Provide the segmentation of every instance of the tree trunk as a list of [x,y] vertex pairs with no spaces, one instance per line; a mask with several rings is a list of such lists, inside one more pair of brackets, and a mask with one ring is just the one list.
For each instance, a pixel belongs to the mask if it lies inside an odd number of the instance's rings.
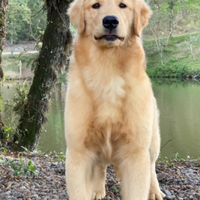
[[[2,82],[4,74],[3,75],[2,62],[2,55],[4,43],[5,35],[5,13],[8,2],[8,0],[0,0],[0,83]],[[1,91],[1,86],[0,84],[0,145],[1,147],[1,142],[3,139],[4,138],[3,129],[4,124],[2,118],[2,113],[1,109],[2,105],[1,106],[2,102]]]
[[69,5],[69,1],[63,0],[46,0],[47,12],[47,21],[48,23],[45,32],[43,41],[43,45],[37,61],[37,67],[35,71],[35,74],[32,85],[29,92],[27,102],[24,107],[24,111],[21,117],[17,131],[14,141],[17,145],[15,146],[15,150],[22,150],[22,146],[28,148],[26,149],[32,150],[36,148],[39,142],[40,135],[42,126],[47,120],[45,114],[48,110],[48,103],[51,97],[51,93],[57,79],[57,75],[56,71],[65,65],[66,65],[67,57],[69,54],[71,43],[71,34],[69,30],[69,19],[67,15],[67,10]]
[[2,113],[1,108],[2,110],[1,106],[2,108],[2,103],[1,88],[1,84],[0,87],[0,147],[5,143],[3,141],[5,137],[4,136],[4,125],[2,117]]
[[174,12],[174,6],[175,6],[177,2],[176,3],[172,1],[168,2],[170,12],[169,21],[169,34],[166,44],[165,48],[167,49],[168,47],[169,41],[172,36],[173,36],[174,24],[175,17]]

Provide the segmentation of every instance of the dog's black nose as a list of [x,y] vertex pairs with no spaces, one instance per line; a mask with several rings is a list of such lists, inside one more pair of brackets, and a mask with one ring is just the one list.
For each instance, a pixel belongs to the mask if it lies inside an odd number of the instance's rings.
[[107,29],[111,30],[116,29],[119,23],[118,18],[114,16],[106,16],[105,18],[104,16],[103,22],[103,26]]

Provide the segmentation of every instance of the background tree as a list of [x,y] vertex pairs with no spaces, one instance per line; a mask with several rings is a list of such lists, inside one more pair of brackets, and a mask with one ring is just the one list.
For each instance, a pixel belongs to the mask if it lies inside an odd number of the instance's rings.
[[173,35],[173,31],[175,27],[177,15],[178,15],[180,5],[181,1],[179,0],[167,0],[167,2],[166,2],[168,6],[168,14],[169,28],[168,39],[166,43],[166,48],[168,45],[170,37],[174,36]]
[[8,0],[0,0],[0,81],[2,81],[3,77],[3,72],[1,64],[2,62],[2,55],[4,43],[5,35],[5,13],[8,2]]
[[29,39],[31,40],[33,39],[37,41],[39,40],[40,36],[44,34],[44,30],[46,26],[46,14],[47,16],[46,10],[43,9],[44,4],[44,0],[37,0],[31,1],[33,0],[28,0],[27,5],[28,7],[31,11],[31,15],[29,19],[28,18],[29,24]]
[[[4,43],[5,33],[5,13],[8,2],[8,0],[0,0],[0,85],[4,75],[3,76],[2,61],[2,55]],[[3,138],[4,134],[3,133],[3,128],[4,124],[2,118],[2,105],[1,88],[1,84],[0,87],[0,143]]]
[[27,102],[24,107],[24,111],[20,119],[20,120],[17,132],[15,136],[15,143],[17,142],[16,150],[21,150],[21,146],[25,147],[30,150],[33,150],[38,144],[41,130],[42,126],[47,120],[45,116],[48,109],[48,102],[51,97],[51,93],[56,81],[57,77],[56,71],[61,68],[66,64],[67,59],[66,59],[69,54],[70,47],[71,41],[71,35],[69,29],[69,18],[66,11],[67,11],[69,5],[69,1],[63,0],[46,0],[47,16],[47,26],[44,34],[43,45],[38,58],[36,67],[35,74],[31,88],[29,92]]
[[7,26],[7,39],[12,43],[18,43],[20,39],[21,40],[37,40],[40,32],[43,31],[46,25],[46,13],[43,8],[44,4],[44,1],[38,0],[11,0],[8,7],[7,12],[6,18]]
[[176,35],[185,34],[193,32],[199,31],[200,16],[199,15],[200,5],[200,1],[194,0],[195,1],[185,0],[145,0],[151,7],[153,11],[153,15],[149,23],[149,25],[145,30],[144,35],[147,35],[149,39],[153,37],[155,44],[156,50],[160,57],[160,63],[163,67],[165,65],[163,59],[163,51],[167,49],[170,38]]
[[160,56],[160,60],[162,65],[164,65],[163,62],[163,46],[160,40],[162,32],[162,23],[167,21],[166,6],[165,2],[162,0],[153,0],[149,2],[149,3],[153,11],[153,16],[151,21],[150,19],[149,28],[154,38],[157,50]]

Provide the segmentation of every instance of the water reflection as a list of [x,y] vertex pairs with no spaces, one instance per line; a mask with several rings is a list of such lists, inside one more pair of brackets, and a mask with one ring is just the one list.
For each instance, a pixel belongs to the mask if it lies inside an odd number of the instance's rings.
[[[187,82],[168,82],[162,80],[158,81],[153,80],[153,89],[157,100],[158,106],[160,110],[160,125],[162,141],[162,155],[170,157],[174,154],[178,152],[181,156],[186,158],[188,155],[193,158],[200,158],[200,84],[193,83]],[[47,116],[48,117],[48,121],[44,126],[39,146],[40,146],[42,151],[48,152],[50,151],[65,152],[66,148],[64,133],[64,113],[66,90],[66,85],[62,84],[62,86],[56,87],[52,95],[52,100],[50,104],[50,109]],[[14,91],[12,84],[8,84],[10,89],[8,89],[5,83],[2,89],[2,95],[4,99],[10,98],[14,95]]]
[[195,83],[183,82],[167,83],[153,82],[153,87],[155,95],[157,99],[158,106],[160,110],[160,122],[162,141],[163,146],[167,141],[171,141],[162,149],[162,154],[170,157],[174,153],[178,152],[181,156],[186,158],[189,154],[190,157],[196,158],[200,157],[200,85]]
[[66,144],[64,134],[64,112],[65,102],[66,92],[67,86],[64,84],[61,85],[56,87],[52,95],[52,99],[50,103],[50,109],[47,115],[48,121],[44,126],[39,146],[40,146],[41,150],[46,152],[47,151],[65,152],[66,150]]

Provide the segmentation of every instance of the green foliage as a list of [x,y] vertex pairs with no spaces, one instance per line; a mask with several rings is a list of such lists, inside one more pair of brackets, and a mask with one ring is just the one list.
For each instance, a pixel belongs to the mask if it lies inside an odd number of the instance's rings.
[[48,153],[53,157],[54,157],[55,160],[59,162],[63,162],[62,163],[64,166],[65,164],[66,155],[62,152],[57,152],[56,151]]
[[[159,59],[157,63],[161,64],[163,67],[165,64],[164,55],[164,51],[166,51],[168,47],[169,41],[174,35],[178,35],[182,34],[191,33],[199,31],[200,15],[198,14],[200,10],[200,1],[178,0],[152,0],[148,1],[153,11],[153,15],[149,22],[149,26],[145,29],[144,34],[144,38],[154,38],[153,48],[156,49],[156,54],[159,55]],[[192,49],[192,45],[187,43],[188,48]],[[161,38],[166,37],[164,44]],[[191,52],[194,59],[195,59],[192,50]],[[179,76],[179,72],[177,75]],[[169,75],[164,75],[167,76]]]
[[4,138],[5,138],[7,142],[12,142],[14,137],[15,131],[17,127],[20,114],[22,113],[24,108],[24,104],[26,103],[27,97],[28,92],[30,87],[30,83],[26,81],[22,82],[24,83],[19,82],[15,87],[16,87],[16,92],[13,98],[6,101],[3,106],[3,113],[5,113],[5,120],[9,126],[4,126]]
[[75,36],[76,31],[76,27],[71,23],[70,24],[70,31],[73,37]]
[[[159,66],[152,69],[147,69],[147,72],[150,77],[167,78],[192,78],[192,77],[200,74],[200,69],[193,70],[192,67],[186,66],[176,65],[174,66],[170,65],[167,67]],[[196,78],[198,78],[197,76]]]
[[[4,147],[1,147],[0,149],[0,153],[1,152],[4,154],[6,154],[8,150]],[[1,158],[0,157],[0,159],[1,159]]]
[[14,160],[10,159],[9,159],[5,161],[9,167],[11,167],[14,171],[13,176],[27,175],[29,173],[35,176],[37,176],[39,173],[36,169],[35,165],[30,161],[27,163],[25,163],[24,159],[21,157],[19,157],[19,161],[18,162]]
[[[161,153],[159,156],[158,161],[161,162],[169,163],[172,162],[179,162],[186,161],[186,159],[182,158],[178,152],[173,155],[171,156],[173,157],[169,158],[165,156],[163,157]],[[190,157],[187,158],[190,159]]]
[[113,187],[116,193],[119,192],[118,188],[115,186]]
[[14,107],[13,110],[18,114],[20,115],[23,111],[24,107],[24,103],[25,104],[27,100],[27,96],[29,91],[30,85],[25,83],[27,82],[25,81],[24,80],[23,84],[17,86],[19,87],[16,87],[16,94],[14,96],[13,101],[14,105],[13,103]]
[[62,160],[62,159],[66,159],[66,155],[62,152],[59,152],[57,155],[58,158]]
[[64,73],[58,72],[58,76],[56,84],[59,85],[64,83],[65,85],[67,82],[67,77],[66,73]]
[[7,32],[7,39],[12,40],[16,43],[20,40],[37,40],[43,32],[44,29],[46,25],[46,12],[42,11],[42,9],[44,2],[40,0],[10,0],[9,3],[6,14]]
[[[200,50],[199,45],[200,47],[200,38],[199,34],[194,34],[192,35],[186,35],[172,38],[171,37],[169,41],[168,48],[164,47],[163,52],[163,66],[160,61],[160,57],[159,53],[156,48],[153,40],[144,41],[144,46],[147,56],[147,72],[151,77],[170,78],[200,78],[200,68],[199,64],[200,62],[200,58],[198,55]],[[166,39],[161,39],[161,43],[165,44]]]
[[12,128],[8,126],[5,126],[3,127],[4,131],[4,138],[7,140],[9,140],[12,135],[13,137],[13,129]]
[[21,148],[24,149],[25,152],[29,154],[32,152],[30,151],[25,147],[22,146]]
[[[23,158],[21,157],[19,157],[19,160],[7,159],[4,157],[2,158],[0,158],[0,162],[2,162],[6,163],[8,167],[12,168],[14,172],[13,171],[13,176],[29,175],[29,174],[34,176],[38,176],[39,172],[37,171],[35,166],[33,162],[31,161],[25,162]],[[2,151],[2,148],[1,149]]]
[[185,159],[181,158],[179,154],[180,153],[175,153],[171,159],[171,160],[176,162],[179,161],[185,161]]
[[194,1],[188,0],[150,0],[152,1],[147,1],[151,7],[153,11],[153,15],[150,20],[150,25],[146,28],[145,33],[147,35],[151,35],[152,37],[153,32],[158,36],[159,34],[159,37],[166,36],[168,37],[170,33],[180,34],[184,34],[190,32],[198,31],[199,29],[200,17],[199,13],[200,9],[200,1],[198,0],[192,0]]

